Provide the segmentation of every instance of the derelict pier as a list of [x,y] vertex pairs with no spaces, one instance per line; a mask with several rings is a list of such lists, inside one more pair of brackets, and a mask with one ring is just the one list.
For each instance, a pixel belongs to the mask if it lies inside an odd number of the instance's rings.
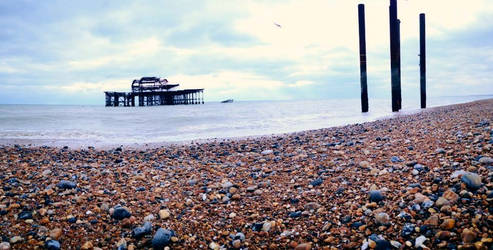
[[204,104],[203,93],[204,89],[195,89],[173,90],[171,89],[178,87],[180,84],[171,84],[165,79],[154,77],[143,77],[139,80],[134,80],[131,85],[131,92],[115,92],[105,91],[105,106],[127,106],[125,107],[135,106],[136,98],[138,99],[138,106],[172,105],[186,104]]

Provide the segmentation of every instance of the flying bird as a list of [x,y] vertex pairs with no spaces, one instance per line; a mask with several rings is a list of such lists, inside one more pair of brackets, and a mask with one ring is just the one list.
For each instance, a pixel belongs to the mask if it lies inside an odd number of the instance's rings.
[[274,25],[278,27],[278,28],[282,28],[283,27],[279,24],[275,22],[274,21]]

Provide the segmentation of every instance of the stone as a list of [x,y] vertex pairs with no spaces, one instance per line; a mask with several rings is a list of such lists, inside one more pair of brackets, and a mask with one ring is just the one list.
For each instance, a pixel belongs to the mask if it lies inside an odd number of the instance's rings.
[[255,185],[251,185],[253,186],[248,186],[246,189],[247,192],[254,192],[257,188],[257,186]]
[[262,226],[262,229],[260,229],[264,232],[269,232],[271,228],[272,224],[271,222],[264,222]]
[[162,250],[171,243],[171,237],[173,237],[175,235],[173,231],[171,230],[160,228],[159,228],[155,234],[152,240],[152,245],[154,250]]
[[246,238],[244,234],[240,232],[239,232],[235,234],[234,239],[237,239],[241,241],[244,241]]
[[493,164],[493,158],[489,157],[481,157],[479,160],[480,163],[485,165],[489,165]]
[[383,212],[382,212],[375,215],[375,222],[378,224],[382,225],[386,225],[390,224],[390,218],[388,214]]
[[420,193],[417,193],[414,195],[415,199],[414,198],[413,203],[420,204],[421,204],[425,201],[430,199],[426,196]]
[[273,152],[273,150],[265,150],[261,152],[262,155],[266,155],[274,153]]
[[466,174],[462,175],[461,180],[462,182],[466,184],[467,188],[471,190],[475,190],[479,189],[482,185],[481,177],[477,174],[468,172]]
[[0,245],[0,250],[10,250],[10,243],[8,242],[1,242]]
[[209,245],[209,248],[215,250],[221,249],[220,248],[220,247],[217,243],[213,242],[212,241]]
[[428,219],[424,221],[424,225],[437,226],[438,226],[439,222],[439,217],[437,215],[433,215],[428,218]]
[[473,243],[476,238],[477,238],[477,234],[473,231],[467,228],[463,230],[461,235],[464,243]]
[[312,247],[311,243],[300,243],[302,244],[298,244],[295,249],[296,250],[310,250]]
[[447,199],[443,197],[439,197],[435,203],[435,204],[437,207],[441,207],[445,205],[449,205],[450,203]]
[[165,219],[169,218],[170,214],[170,211],[167,209],[163,209],[159,211],[159,215],[160,219]]
[[458,170],[454,171],[451,175],[450,178],[454,179],[467,173],[466,171],[462,170]]
[[233,183],[229,182],[231,181],[227,181],[221,184],[222,188],[227,189],[233,187]]
[[417,239],[416,237],[415,243],[415,247],[418,248],[427,248],[424,246],[424,242],[427,240],[429,240],[424,236],[423,235],[419,236]]
[[130,218],[131,217],[131,213],[125,208],[120,206],[121,205],[118,205],[113,208],[114,209],[112,215],[111,214],[112,218],[113,218],[117,220],[121,220],[126,218]]
[[54,239],[56,240],[60,239],[60,238],[62,234],[62,229],[60,228],[54,228],[54,229],[50,231],[49,236]]
[[81,247],[82,250],[88,250],[93,249],[93,245],[91,241],[86,241]]
[[361,161],[359,164],[360,167],[362,168],[369,169],[371,166],[369,162],[367,161]]
[[239,240],[233,240],[232,243],[233,248],[240,248],[242,245],[241,241]]
[[313,187],[321,185],[323,183],[323,179],[319,178],[316,179],[310,182],[310,185],[314,186]]
[[459,195],[455,193],[455,192],[450,189],[449,189],[443,193],[442,197],[446,199],[452,204],[457,203],[455,202],[459,199]]
[[443,148],[439,148],[435,150],[435,153],[440,154],[445,154],[446,152]]
[[384,196],[382,195],[381,191],[377,190],[373,190],[369,192],[369,198],[370,202],[378,202],[384,200]]
[[144,221],[150,221],[150,222],[154,221],[155,217],[153,214],[151,214],[147,215],[145,218],[144,216]]
[[11,244],[15,244],[19,242],[24,241],[24,238],[20,236],[15,236],[11,238],[10,237],[10,242]]
[[440,226],[440,228],[447,230],[450,230],[454,228],[455,226],[455,220],[453,219],[445,219],[443,223]]
[[400,242],[392,240],[391,242],[390,240],[390,243],[394,248],[399,249],[401,248],[402,244]]
[[415,230],[415,224],[407,223],[405,223],[401,232],[401,236],[406,237],[410,236]]
[[404,161],[402,160],[397,156],[392,156],[390,160],[391,160],[392,163],[396,163]]
[[127,250],[127,240],[126,242],[125,238],[121,238],[116,244],[117,248],[117,250]]
[[453,234],[449,231],[440,231],[436,233],[435,237],[441,239],[441,240],[445,240],[449,239],[452,235]]
[[18,214],[18,219],[25,220],[34,218],[32,216],[32,212],[30,211],[23,211]]
[[56,240],[49,240],[45,242],[45,248],[48,250],[60,250],[61,248],[61,247],[60,243]]
[[138,239],[139,239],[146,235],[151,233],[152,227],[152,226],[151,222],[147,221],[148,222],[145,222],[143,226],[134,228],[132,231],[132,237]]
[[76,188],[77,184],[71,181],[63,180],[60,181],[60,182],[56,184],[57,187],[61,189],[72,189]]

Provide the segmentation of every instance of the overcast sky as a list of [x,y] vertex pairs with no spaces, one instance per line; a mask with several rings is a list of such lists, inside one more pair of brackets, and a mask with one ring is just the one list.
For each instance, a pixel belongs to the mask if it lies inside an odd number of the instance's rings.
[[[368,82],[370,98],[386,98],[390,96],[388,0],[305,0],[291,1],[283,0],[261,1],[229,0],[207,1],[187,0],[145,1],[84,1],[48,0],[44,1],[2,0],[0,4],[0,103],[45,103],[102,104],[104,100],[103,90],[129,91],[131,80],[145,76],[164,77],[184,88],[205,88],[206,102],[232,98],[239,100],[275,100],[337,98],[359,98],[359,71],[357,5],[365,2],[366,11],[368,66]],[[403,102],[408,98],[417,98],[419,87],[419,13],[427,13],[428,95],[435,96],[493,94],[493,0],[399,0],[398,8],[401,27]]]

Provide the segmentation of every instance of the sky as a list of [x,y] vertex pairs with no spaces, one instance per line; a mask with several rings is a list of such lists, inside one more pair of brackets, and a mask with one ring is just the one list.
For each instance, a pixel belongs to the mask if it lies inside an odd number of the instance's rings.
[[[231,98],[238,100],[280,100],[360,98],[357,4],[365,3],[367,36],[368,85],[370,98],[390,98],[390,80],[388,0],[257,0],[214,0],[112,1],[96,0],[76,1],[54,0],[1,0],[0,5],[0,103],[41,104],[104,104],[104,91],[130,91],[131,80],[146,76],[159,76],[180,84],[181,88],[205,88],[205,101],[218,101]],[[403,101],[419,98],[419,13],[426,13],[427,31],[427,91],[429,96],[444,96],[493,94],[493,0],[398,0],[398,9],[401,22],[402,88]]]

